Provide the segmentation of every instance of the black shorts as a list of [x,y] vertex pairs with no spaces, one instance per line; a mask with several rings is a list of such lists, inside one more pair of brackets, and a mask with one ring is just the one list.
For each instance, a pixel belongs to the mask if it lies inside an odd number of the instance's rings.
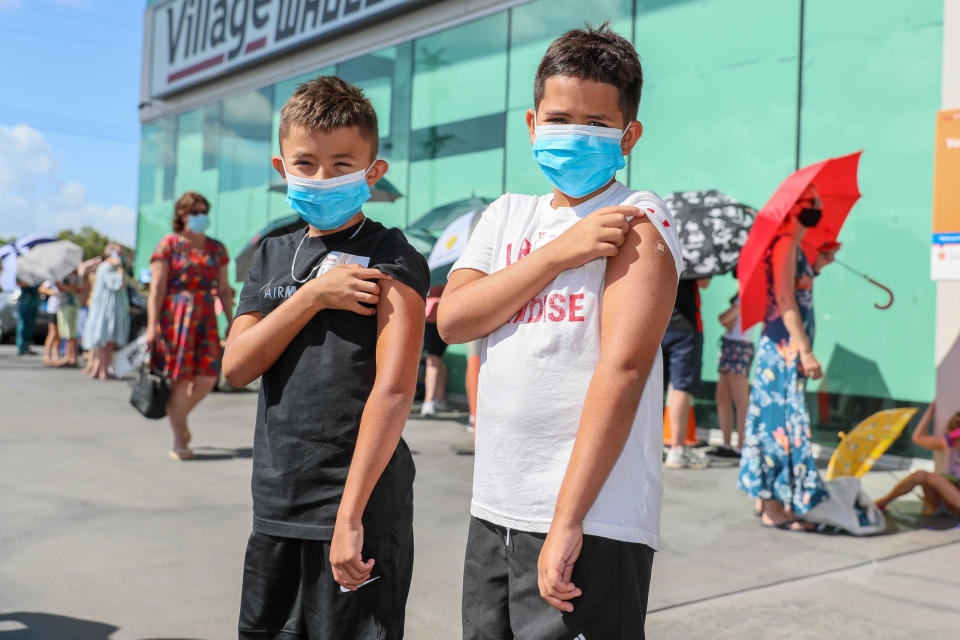
[[378,578],[352,592],[342,592],[333,578],[329,560],[330,542],[279,537],[253,532],[249,539],[245,559],[238,634],[239,640],[396,640],[403,638],[405,607],[411,581],[413,558],[413,539],[412,528],[401,533],[363,541],[362,559],[375,558],[373,576]]
[[661,343],[663,358],[664,391],[670,383],[676,390],[694,393],[701,379],[702,354],[703,350],[703,333],[692,332],[666,331]]
[[443,356],[447,346],[440,336],[436,323],[425,322],[424,349],[428,355]]
[[642,640],[654,551],[647,545],[584,535],[582,548],[572,574],[572,582],[582,590],[582,595],[572,601],[574,612],[563,613],[547,604],[540,595],[537,579],[537,562],[546,534],[509,530],[474,517],[470,522],[465,561],[462,612],[463,640],[575,640],[581,636],[588,640]]

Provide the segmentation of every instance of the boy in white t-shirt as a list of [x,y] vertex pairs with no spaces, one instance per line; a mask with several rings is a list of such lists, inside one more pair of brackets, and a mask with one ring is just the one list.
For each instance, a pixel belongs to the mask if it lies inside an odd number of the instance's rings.
[[642,638],[653,553],[659,542],[661,486],[662,362],[659,346],[673,307],[681,261],[677,233],[661,199],[650,191],[632,191],[614,178],[643,131],[636,118],[642,85],[642,67],[631,44],[605,26],[568,32],[551,45],[538,68],[534,91],[534,107],[526,117],[535,159],[555,189],[541,197],[506,194],[487,208],[453,270],[439,307],[438,327],[445,342],[460,343],[482,338],[473,498],[464,574],[463,613],[464,639]]

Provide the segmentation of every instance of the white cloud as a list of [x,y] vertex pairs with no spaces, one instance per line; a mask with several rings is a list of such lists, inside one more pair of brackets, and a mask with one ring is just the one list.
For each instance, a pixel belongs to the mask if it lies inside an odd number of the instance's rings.
[[88,202],[84,186],[77,181],[64,178],[51,146],[40,131],[23,124],[10,127],[0,126],[0,236],[15,236],[31,233],[56,233],[64,229],[77,229],[87,225],[132,247],[135,240],[136,213],[131,207],[120,204],[104,205]]

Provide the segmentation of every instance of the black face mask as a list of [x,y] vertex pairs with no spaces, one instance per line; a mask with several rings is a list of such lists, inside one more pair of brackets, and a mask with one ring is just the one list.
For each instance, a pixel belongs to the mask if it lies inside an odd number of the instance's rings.
[[818,208],[807,207],[803,209],[798,216],[799,223],[808,228],[815,227],[820,222],[822,215],[822,209]]

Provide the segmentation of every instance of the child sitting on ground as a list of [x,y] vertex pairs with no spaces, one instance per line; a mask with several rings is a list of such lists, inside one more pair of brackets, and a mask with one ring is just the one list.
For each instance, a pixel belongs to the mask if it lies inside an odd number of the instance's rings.
[[948,460],[947,473],[940,473],[917,470],[899,482],[888,494],[877,500],[875,504],[884,512],[893,500],[910,492],[918,485],[922,488],[924,501],[930,514],[944,509],[954,515],[960,515],[960,411],[953,415],[948,421],[946,437],[928,434],[928,430],[935,411],[935,401],[930,404],[917,426],[912,436],[912,441],[920,446],[934,451],[939,450],[947,452]]

